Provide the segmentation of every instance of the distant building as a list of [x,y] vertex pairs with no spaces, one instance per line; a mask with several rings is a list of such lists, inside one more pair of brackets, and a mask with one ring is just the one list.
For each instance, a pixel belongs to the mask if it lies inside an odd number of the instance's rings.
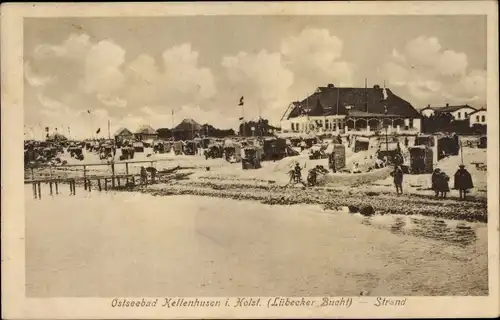
[[487,111],[485,108],[481,108],[469,114],[469,123],[470,127],[472,127],[476,124],[483,125],[487,125]]
[[158,134],[156,130],[154,130],[151,126],[147,125],[143,125],[137,129],[134,135],[136,139],[141,141],[150,140],[155,140],[158,138]]
[[454,120],[464,120],[468,119],[470,114],[478,110],[468,105],[451,105],[447,104],[443,107],[432,107],[429,105],[425,108],[420,111],[423,116],[429,117],[435,115],[446,113],[451,115]]
[[421,128],[421,115],[410,103],[395,94],[390,90],[376,85],[371,88],[340,88],[330,84],[325,87],[318,87],[314,93],[301,101],[292,102],[281,119],[281,127],[282,131],[301,132],[334,132],[338,133],[352,131],[380,131],[386,126],[391,130],[405,130],[420,132]]
[[192,140],[196,137],[199,137],[204,134],[202,126],[193,119],[185,119],[172,130],[172,134],[175,140]]
[[134,135],[131,131],[126,128],[121,128],[117,130],[114,136],[116,141],[120,140],[121,141],[125,140],[129,140],[133,139]]
[[68,139],[63,135],[59,133],[55,132],[51,134],[46,136],[46,141],[58,142],[63,141],[67,141]]

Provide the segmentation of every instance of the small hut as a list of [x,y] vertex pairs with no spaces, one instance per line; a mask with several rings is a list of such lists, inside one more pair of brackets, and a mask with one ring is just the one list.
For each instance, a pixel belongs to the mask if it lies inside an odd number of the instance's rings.
[[479,138],[478,147],[479,148],[483,149],[487,148],[487,137],[488,136],[484,135]]
[[261,147],[257,146],[248,146],[243,149],[244,156],[242,160],[242,166],[243,170],[250,169],[257,169],[261,168],[261,164],[260,163],[263,156],[263,151]]
[[345,146],[342,144],[329,144],[326,149],[325,152],[328,156],[328,160],[329,168],[335,172],[344,168],[345,168],[346,164],[346,155]]
[[365,151],[369,149],[370,139],[366,137],[357,137],[355,141],[354,149],[354,153],[355,152]]
[[433,173],[433,150],[431,147],[420,145],[412,147],[409,148],[410,158],[410,171],[412,174],[416,174]]

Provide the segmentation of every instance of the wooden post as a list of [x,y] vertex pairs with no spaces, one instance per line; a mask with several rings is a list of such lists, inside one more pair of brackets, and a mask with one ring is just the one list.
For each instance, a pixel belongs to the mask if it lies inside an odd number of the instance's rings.
[[70,195],[74,194],[73,193],[73,188],[71,180],[69,181]]
[[34,199],[37,199],[37,195],[36,184],[34,181],[32,184],[32,186]]
[[135,176],[133,176],[131,177],[132,181],[132,184],[135,188]]
[[108,180],[106,179],[104,179],[104,188],[107,192],[108,188]]
[[91,192],[91,181],[92,180],[88,179],[88,184],[87,182],[88,187],[88,191]]
[[459,144],[461,157],[461,165],[463,165],[463,149],[462,142],[463,141],[459,140]]
[[130,183],[129,182],[129,176],[128,178],[129,173],[129,170],[128,163],[129,162],[125,163],[126,167],[126,173],[127,177],[126,180],[126,184]]
[[50,195],[53,195],[53,187],[52,182],[49,182]]
[[86,173],[86,167],[84,164],[83,168],[84,182],[84,190],[87,190],[87,186]]
[[56,196],[58,193],[58,183],[56,180],[55,184]]
[[111,164],[112,174],[112,188],[115,188],[115,168],[114,163]]
[[117,177],[118,188],[119,187],[121,186],[120,177]]
[[99,179],[97,180],[98,184],[98,190],[101,191],[102,190],[101,185],[101,180]]
[[41,199],[41,182],[38,182],[38,198]]
[[31,167],[31,175],[33,181],[34,179],[34,169],[35,168]]

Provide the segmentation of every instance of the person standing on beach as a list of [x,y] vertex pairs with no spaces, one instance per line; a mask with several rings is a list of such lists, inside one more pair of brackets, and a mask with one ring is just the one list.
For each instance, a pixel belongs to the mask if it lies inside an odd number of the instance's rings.
[[394,186],[395,184],[397,194],[403,194],[402,181],[403,183],[403,172],[400,166],[398,165],[396,165],[393,172],[390,174],[393,176],[394,182]]
[[473,184],[471,174],[466,170],[464,165],[463,164],[459,166],[459,168],[455,174],[454,179],[454,189],[458,189],[459,191],[459,199],[461,200],[465,200],[468,190],[473,188]]
[[140,170],[141,182],[142,185],[147,185],[147,171],[144,166],[141,166]]
[[447,194],[450,190],[449,185],[449,176],[444,172],[440,172],[438,175],[437,183],[437,187],[441,195],[441,198],[444,199],[446,198]]
[[435,193],[435,197],[438,198],[439,194],[439,190],[438,188],[440,176],[441,170],[438,168],[436,168],[432,174],[431,179],[431,188]]
[[297,183],[302,181],[302,177],[300,164],[297,162],[295,165],[294,171],[295,179],[295,183]]

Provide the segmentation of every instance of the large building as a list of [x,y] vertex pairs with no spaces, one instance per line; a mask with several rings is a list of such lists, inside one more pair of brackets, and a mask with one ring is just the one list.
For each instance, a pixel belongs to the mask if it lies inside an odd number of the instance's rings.
[[396,95],[390,90],[376,85],[371,88],[340,88],[330,84],[325,87],[318,87],[314,93],[303,100],[291,103],[281,119],[281,128],[283,132],[315,132],[326,133],[331,132],[342,133],[352,131],[360,131],[377,132],[386,127],[390,130],[421,132],[421,115],[410,103]]

